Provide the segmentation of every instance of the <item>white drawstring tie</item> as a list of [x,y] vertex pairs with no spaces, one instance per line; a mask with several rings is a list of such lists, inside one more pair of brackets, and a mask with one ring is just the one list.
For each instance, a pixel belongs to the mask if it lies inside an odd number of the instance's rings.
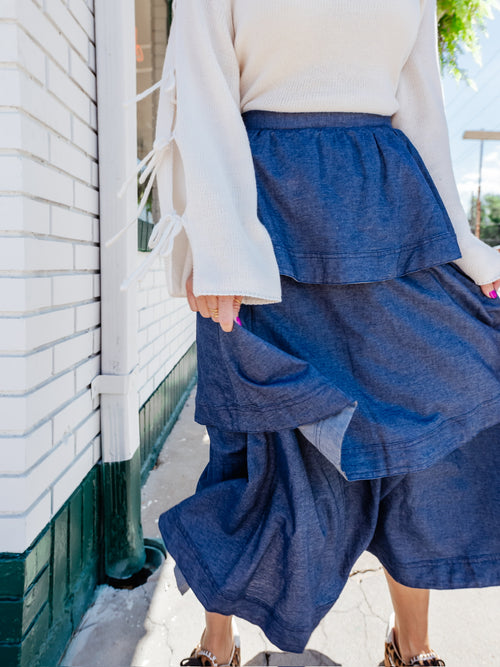
[[136,104],[144,99],[150,95],[155,91],[161,87],[165,92],[169,92],[175,88],[175,73],[171,71],[165,79],[161,79],[153,85],[139,94],[123,103],[123,107],[127,107],[133,104]]
[[109,247],[119,239],[129,228],[135,224],[145,207],[151,191],[161,162],[166,153],[170,149],[175,138],[175,134],[173,131],[168,139],[156,141],[154,147],[139,164],[131,175],[127,179],[118,193],[118,198],[122,197],[131,183],[135,181],[138,173],[144,170],[139,179],[140,184],[143,184],[149,176],[149,180],[134,217],[120,230],[112,237],[105,242],[105,247]]
[[[146,205],[162,162],[168,156],[173,159],[172,147],[175,140],[175,127],[171,127],[170,136],[156,139],[151,150],[138,164],[132,173],[128,176],[117,194],[117,198],[122,198],[130,185],[138,179],[140,184],[146,183],[145,189],[133,218],[126,223],[118,232],[104,243],[106,248],[110,247],[128,230],[136,224]],[[127,290],[131,283],[144,277],[158,256],[166,257],[172,252],[175,238],[184,226],[184,219],[175,212],[171,211],[161,217],[159,221],[154,225],[147,246],[152,250],[133,272],[120,285],[121,292]],[[161,89],[162,94],[171,93],[165,97],[172,107],[172,117],[174,117],[177,101],[175,92],[176,84],[176,73],[174,67],[161,80],[135,97],[125,102],[124,107],[134,104],[144,99],[156,90]]]
[[161,218],[154,226],[147,246],[153,249],[147,257],[126,280],[123,281],[120,287],[120,291],[125,291],[134,280],[140,280],[147,272],[158,256],[167,257],[172,251],[175,237],[181,230],[184,224],[183,217],[175,213],[169,213]]

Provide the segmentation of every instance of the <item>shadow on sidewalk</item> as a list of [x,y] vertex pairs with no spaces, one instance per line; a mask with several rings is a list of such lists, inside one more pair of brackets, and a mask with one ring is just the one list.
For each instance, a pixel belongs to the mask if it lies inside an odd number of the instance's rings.
[[260,667],[264,666],[281,667],[304,667],[333,666],[342,667],[341,663],[337,663],[321,652],[313,650],[305,650],[302,654],[271,652],[267,651],[258,653],[256,656],[248,660],[243,663],[244,667],[249,666],[256,666]]

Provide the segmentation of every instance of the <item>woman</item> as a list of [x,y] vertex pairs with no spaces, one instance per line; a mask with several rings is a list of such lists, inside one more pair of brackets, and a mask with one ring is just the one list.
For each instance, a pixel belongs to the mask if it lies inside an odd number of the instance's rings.
[[438,65],[435,0],[311,0],[180,0],[176,5],[162,81],[155,147],[147,173],[158,178],[162,217],[152,238],[153,255],[134,277],[142,273],[157,254],[164,256],[170,295],[186,297],[196,313],[199,376],[195,420],[208,426],[211,456],[193,495],[160,516],[159,525],[167,548],[175,559],[179,589],[190,586],[206,609],[206,628],[199,644],[182,664],[239,665],[239,647],[232,641],[232,613],[255,623],[283,650],[302,652],[313,629],[336,601],[359,554],[369,549],[384,566],[396,616],[385,646],[385,665],[445,665],[429,645],[427,626],[429,589],[489,586],[500,583],[499,493],[496,474],[500,356],[500,255],[472,235],[453,180]]

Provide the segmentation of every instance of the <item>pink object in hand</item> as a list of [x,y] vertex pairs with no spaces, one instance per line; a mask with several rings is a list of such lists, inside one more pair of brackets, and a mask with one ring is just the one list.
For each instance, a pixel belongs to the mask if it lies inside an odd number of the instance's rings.
[[235,319],[235,321],[239,326],[243,326],[242,325],[241,321],[238,315]]
[[498,295],[496,291],[494,290],[490,292],[489,295],[490,298],[498,298]]

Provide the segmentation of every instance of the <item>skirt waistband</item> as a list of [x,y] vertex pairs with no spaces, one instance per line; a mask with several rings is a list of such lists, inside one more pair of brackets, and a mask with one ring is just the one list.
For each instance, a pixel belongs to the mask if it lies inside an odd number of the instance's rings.
[[263,110],[251,110],[243,113],[242,118],[247,129],[289,129],[335,127],[391,126],[391,117],[377,114],[352,112],[279,112]]

